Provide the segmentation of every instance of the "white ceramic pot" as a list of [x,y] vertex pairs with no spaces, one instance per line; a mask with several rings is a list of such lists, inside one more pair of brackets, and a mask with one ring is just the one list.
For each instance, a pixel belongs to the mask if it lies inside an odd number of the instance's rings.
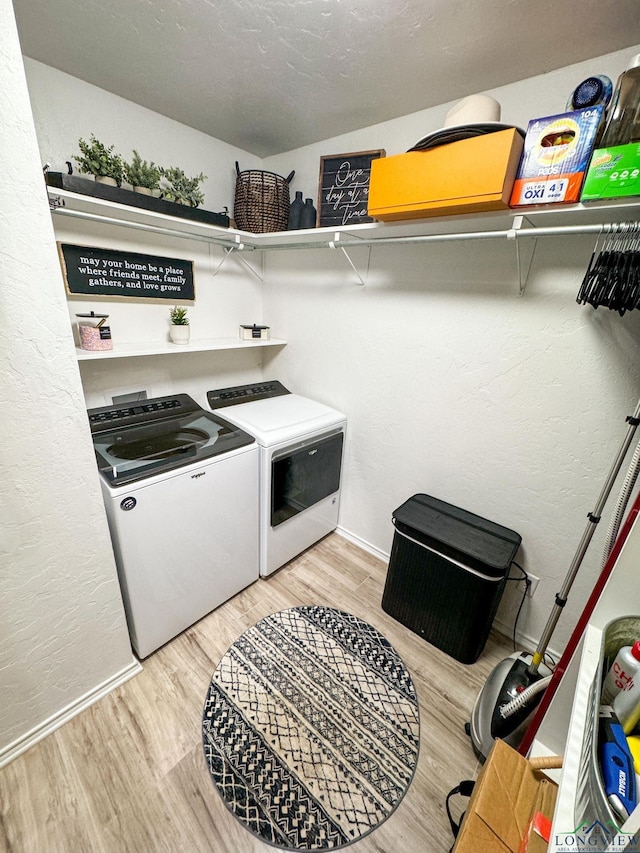
[[117,182],[113,177],[99,175],[95,175],[95,182],[102,183],[107,185],[117,187]]
[[170,335],[171,341],[175,344],[185,345],[189,343],[190,337],[190,325],[172,325],[170,327]]
[[133,186],[133,191],[138,193],[140,194],[144,194],[149,196],[153,195],[153,193],[151,189],[147,187],[135,186]]

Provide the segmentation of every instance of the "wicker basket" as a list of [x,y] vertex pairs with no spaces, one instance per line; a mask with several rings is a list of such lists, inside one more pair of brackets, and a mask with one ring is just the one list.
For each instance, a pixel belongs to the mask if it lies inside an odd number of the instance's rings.
[[272,172],[257,170],[246,170],[241,172],[236,161],[237,173],[234,206],[234,217],[237,228],[253,233],[287,231],[290,207],[289,184],[295,173],[293,170],[286,179]]

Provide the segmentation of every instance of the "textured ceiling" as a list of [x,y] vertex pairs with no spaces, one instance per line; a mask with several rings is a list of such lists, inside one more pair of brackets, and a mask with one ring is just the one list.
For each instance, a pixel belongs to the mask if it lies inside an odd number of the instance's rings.
[[355,0],[14,0],[23,54],[262,157],[288,150],[640,43],[640,2],[634,0]]

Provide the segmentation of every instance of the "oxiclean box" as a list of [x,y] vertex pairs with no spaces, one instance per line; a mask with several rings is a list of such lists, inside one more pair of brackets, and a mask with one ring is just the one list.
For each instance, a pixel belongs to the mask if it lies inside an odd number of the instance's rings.
[[603,113],[603,106],[597,106],[536,119],[529,122],[525,139],[524,149],[514,184],[510,202],[511,207],[552,203],[573,203],[578,201],[587,168]]

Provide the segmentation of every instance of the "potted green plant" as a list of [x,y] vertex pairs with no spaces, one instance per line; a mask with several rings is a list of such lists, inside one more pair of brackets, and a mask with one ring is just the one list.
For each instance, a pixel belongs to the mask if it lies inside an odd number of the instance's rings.
[[183,170],[177,167],[161,168],[162,181],[160,187],[162,198],[174,202],[197,207],[204,202],[204,195],[199,185],[207,178],[202,173],[192,178],[188,178]]
[[187,315],[188,308],[175,306],[170,309],[170,336],[173,343],[178,344],[188,344],[190,337],[190,332],[189,319]]
[[134,191],[152,196],[154,190],[159,188],[161,173],[161,167],[156,166],[153,161],[149,162],[142,159],[139,153],[134,148],[132,162],[124,164],[124,178],[132,186]]
[[91,133],[89,143],[80,137],[78,143],[82,156],[74,158],[82,172],[93,175],[95,180],[115,186],[120,186],[123,180],[124,164],[121,156],[114,152],[114,146],[106,146]]

